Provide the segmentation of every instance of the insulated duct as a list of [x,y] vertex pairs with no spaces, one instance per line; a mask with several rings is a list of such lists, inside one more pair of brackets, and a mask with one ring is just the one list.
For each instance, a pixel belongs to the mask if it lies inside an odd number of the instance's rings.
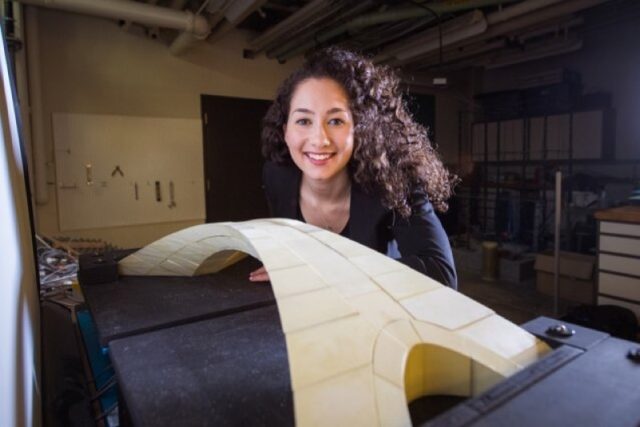
[[[449,44],[453,46],[478,42],[525,29],[561,16],[570,14],[599,5],[610,0],[530,0],[490,14],[485,18],[489,25],[488,30],[480,34],[460,38],[458,34],[450,37],[459,38],[460,42]],[[384,50],[379,56],[380,60],[393,62],[397,65],[405,64],[414,61],[419,57],[438,49],[437,34],[432,34],[431,41],[427,38],[421,40],[425,48],[417,48],[408,53],[407,43],[394,45]],[[465,32],[464,27],[460,32]]]
[[435,20],[440,14],[450,13],[515,2],[520,0],[470,0],[468,1],[453,1],[424,4],[428,7],[416,6],[399,8],[370,14],[358,17],[344,24],[322,32],[313,35],[312,39],[289,50],[284,52],[280,51],[273,53],[269,56],[276,57],[280,60],[287,60],[314,47],[319,44],[330,40],[350,31],[385,23],[389,23],[418,18],[430,17]]
[[183,11],[125,0],[17,0],[21,3],[102,17],[121,20],[126,20],[145,25],[187,31],[201,37],[209,34],[211,28],[204,16],[196,15],[189,11]]

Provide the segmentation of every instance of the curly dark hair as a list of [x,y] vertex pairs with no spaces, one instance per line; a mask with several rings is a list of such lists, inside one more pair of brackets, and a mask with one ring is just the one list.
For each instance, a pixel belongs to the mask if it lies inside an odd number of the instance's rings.
[[448,209],[447,201],[457,178],[448,172],[428,138],[426,129],[414,121],[403,100],[398,76],[387,66],[374,65],[370,60],[350,51],[331,46],[315,53],[306,60],[303,66],[287,78],[279,88],[276,98],[263,119],[262,138],[262,149],[264,157],[279,164],[293,164],[284,137],[283,125],[287,123],[292,95],[301,82],[310,78],[329,78],[339,83],[348,96],[354,121],[354,151],[348,166],[351,178],[366,191],[380,196],[384,205],[407,218],[411,213],[411,194],[416,191],[426,193],[436,210],[443,212]]

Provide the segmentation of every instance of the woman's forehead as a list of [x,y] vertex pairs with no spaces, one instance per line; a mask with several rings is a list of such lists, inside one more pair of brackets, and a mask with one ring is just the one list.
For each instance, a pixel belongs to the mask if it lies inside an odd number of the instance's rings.
[[310,109],[322,107],[334,108],[332,106],[341,106],[348,109],[349,101],[348,95],[341,85],[333,79],[327,78],[310,78],[302,81],[298,84],[292,96],[290,108],[292,111],[296,108],[300,107]]

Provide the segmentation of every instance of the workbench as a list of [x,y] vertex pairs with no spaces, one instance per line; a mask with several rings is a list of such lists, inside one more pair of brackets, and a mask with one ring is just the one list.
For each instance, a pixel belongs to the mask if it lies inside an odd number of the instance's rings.
[[136,426],[175,425],[178,420],[180,425],[294,425],[293,406],[285,341],[271,288],[268,283],[253,283],[248,280],[249,272],[259,267],[260,263],[250,257],[216,274],[194,277],[120,277],[117,281],[91,284],[81,283],[84,296],[94,318],[101,345],[107,347],[115,370],[121,395],[121,406],[126,408],[126,417]]
[[[101,340],[106,344],[115,370],[121,399],[121,425],[150,426],[178,425],[229,426],[242,425],[289,426],[295,423],[293,400],[285,340],[271,288],[268,284],[248,282],[248,274],[260,264],[251,258],[215,274],[195,278],[145,277],[120,277],[117,281],[81,285],[93,315]],[[565,338],[558,338],[547,331],[559,321],[539,317],[522,327],[547,342],[556,349],[538,361],[476,397],[457,401],[453,408],[445,412],[440,409],[423,425],[444,426],[480,425],[494,426],[583,425],[609,425],[636,426],[640,420],[640,398],[637,393],[640,382],[640,362],[629,357],[630,351],[640,353],[639,344],[614,338],[605,333],[568,324],[576,333]],[[410,404],[412,416],[435,404],[430,398],[422,398]],[[427,418],[413,418],[414,425],[421,425]]]

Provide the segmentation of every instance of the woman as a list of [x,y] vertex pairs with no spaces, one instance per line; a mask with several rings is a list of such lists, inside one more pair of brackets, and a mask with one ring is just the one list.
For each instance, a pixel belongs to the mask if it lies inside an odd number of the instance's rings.
[[[412,119],[403,102],[397,77],[388,67],[378,66],[357,54],[337,48],[328,48],[313,55],[281,85],[275,100],[264,118],[262,135],[263,153],[267,160],[263,173],[264,185],[272,216],[297,219],[333,231],[392,257],[446,285],[457,288],[457,280],[449,241],[433,209],[446,211],[454,178],[448,173],[428,139],[426,130]],[[262,268],[251,273],[250,281],[269,280],[266,271]]]

